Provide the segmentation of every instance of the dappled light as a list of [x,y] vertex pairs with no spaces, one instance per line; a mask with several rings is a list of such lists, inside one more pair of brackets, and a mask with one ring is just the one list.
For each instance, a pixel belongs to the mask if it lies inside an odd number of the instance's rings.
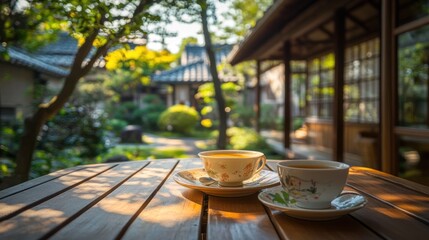
[[[63,239],[182,239],[186,240],[239,239],[345,239],[349,240],[398,239],[427,240],[429,233],[429,0],[317,0],[160,0],[156,1],[138,0],[7,0],[0,3],[0,240]],[[306,199],[301,199],[290,192],[277,172],[279,162],[313,159],[344,163],[350,166],[343,190],[351,193],[331,194],[315,176],[319,173],[332,171],[325,166],[311,166],[311,179],[303,175],[296,185]],[[217,149],[257,151],[264,154],[261,168],[246,163],[249,153],[216,154],[216,164],[199,158],[199,153]],[[326,201],[326,208],[307,208],[303,201],[315,202],[314,207]],[[240,181],[243,176],[250,172],[249,180]],[[340,182],[332,178],[329,184],[334,185]],[[312,186],[303,188],[305,182]]]
[[231,220],[239,224],[241,223],[245,223],[249,221],[254,221],[258,219],[258,217],[262,217],[260,215],[254,214],[245,214],[234,212],[216,211],[212,211],[214,212],[210,212],[212,217],[215,218],[223,218]]
[[408,218],[407,216],[402,213],[395,212],[388,208],[380,208],[375,207],[373,210],[381,214],[386,216],[387,217],[395,219],[404,219]]

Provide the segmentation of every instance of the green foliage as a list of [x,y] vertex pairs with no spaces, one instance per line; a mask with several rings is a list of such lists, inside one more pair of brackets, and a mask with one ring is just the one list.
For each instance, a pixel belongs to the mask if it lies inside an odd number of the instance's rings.
[[99,155],[97,158],[97,162],[103,162],[107,159],[112,157],[121,155],[126,157],[131,160],[159,159],[166,158],[182,158],[189,157],[185,153],[183,149],[176,148],[160,149],[155,148],[151,147],[132,145],[128,146],[124,145],[122,146],[117,146],[109,150],[107,153]]
[[[217,111],[213,111],[218,107],[215,100],[215,94],[214,87],[213,83],[206,83],[199,86],[197,93],[195,97],[198,101],[200,106],[202,106],[200,111],[201,115],[205,118],[202,122],[202,125],[208,128],[215,127],[212,125],[216,125],[218,121],[218,116]],[[222,91],[225,101],[226,111],[233,113],[238,101],[239,96],[240,86],[231,82],[221,84]]]
[[112,119],[108,119],[106,123],[107,127],[107,129],[111,131],[117,135],[118,136],[119,136],[121,132],[128,124],[126,121],[119,119],[114,118]]
[[302,127],[305,121],[303,117],[297,117],[293,119],[293,131],[295,131]]
[[165,70],[169,68],[171,63],[176,60],[176,57],[166,50],[156,51],[151,50],[143,46],[139,46],[132,49],[121,48],[111,52],[106,57],[106,69],[110,71],[108,77],[105,82],[105,86],[118,94],[122,94],[125,92],[135,91],[137,87],[141,85],[146,86],[150,84],[150,78],[149,76],[157,71]]
[[199,120],[199,116],[197,111],[193,108],[183,105],[175,105],[170,107],[165,111],[161,115],[158,122],[160,129],[174,132],[183,133],[190,133],[193,127],[197,124]]
[[254,123],[255,115],[255,111],[253,110],[253,106],[251,106],[237,105],[234,109],[234,110],[230,116],[230,118],[234,123],[235,126],[246,127],[252,127]]
[[258,19],[259,19],[263,16],[264,12],[273,2],[273,0],[234,0],[228,2],[227,10],[223,15],[224,18],[234,23],[234,25],[225,25],[219,26],[223,29],[221,38],[229,39],[233,37],[239,39],[237,40],[242,40],[251,28],[255,26]]
[[166,109],[166,107],[164,103],[160,98],[158,95],[151,94],[144,97],[143,102],[144,102],[144,106],[142,110],[142,115],[143,127],[144,129],[153,131],[158,130],[158,121],[160,116]]
[[111,118],[116,119],[123,121],[124,121],[129,125],[139,125],[141,126],[143,122],[143,110],[133,102],[125,102],[123,103],[117,104],[110,106],[107,110],[110,114]]
[[19,146],[19,139],[22,132],[22,121],[15,121],[8,123],[1,123],[0,132],[0,183],[2,177],[12,175],[15,168],[15,164],[14,160],[16,156],[16,152]]
[[[238,96],[238,94],[241,89],[241,87],[234,83],[230,82],[226,83],[222,83],[221,87],[226,103],[226,107],[234,107],[232,106],[236,103],[236,99]],[[199,86],[197,93],[195,97],[201,101],[205,104],[211,104],[215,102],[215,94],[214,87],[213,83],[209,82],[211,83],[206,83]]]
[[279,123],[283,120],[279,117],[276,116],[278,116],[277,109],[276,105],[270,104],[262,104],[261,107],[261,113],[260,124],[261,128],[268,129],[274,129],[279,130],[282,128],[281,123],[279,127]]
[[229,142],[232,149],[245,149],[250,150],[265,149],[269,148],[267,144],[263,138],[255,131],[252,129],[248,128],[244,128],[232,127],[227,130],[227,134],[230,140]]

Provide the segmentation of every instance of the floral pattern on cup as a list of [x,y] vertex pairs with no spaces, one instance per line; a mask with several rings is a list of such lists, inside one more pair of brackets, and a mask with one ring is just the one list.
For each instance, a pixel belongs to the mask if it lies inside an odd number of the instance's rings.
[[295,199],[300,200],[319,199],[322,193],[318,192],[317,182],[312,179],[308,180],[305,180],[295,176],[286,175],[283,183],[290,193],[293,194]]
[[[231,177],[235,176],[249,178],[251,177],[254,169],[253,170],[253,165],[250,163],[248,164],[240,170],[235,171],[231,173],[223,172],[216,171],[210,170],[207,171],[208,175],[214,177],[219,178],[221,182],[225,182],[229,180]],[[226,170],[227,168],[226,164],[220,164],[219,167],[221,169]],[[211,169],[211,167],[209,163],[207,161],[207,168]]]

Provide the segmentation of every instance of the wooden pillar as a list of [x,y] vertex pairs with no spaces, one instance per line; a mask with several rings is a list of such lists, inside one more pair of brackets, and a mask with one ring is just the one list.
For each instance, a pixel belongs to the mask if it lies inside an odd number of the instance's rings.
[[291,60],[291,45],[289,41],[286,41],[283,46],[283,50],[284,68],[285,66],[284,72],[284,76],[285,80],[284,85],[285,86],[284,99],[284,147],[290,149],[291,145],[290,133],[291,129],[291,120],[292,122],[291,113],[291,106],[292,102],[291,93],[291,79],[292,81],[291,66],[290,62]]
[[394,104],[395,69],[397,69],[397,65],[395,60],[394,33],[393,35],[394,23],[394,1],[388,0],[382,0],[381,9],[381,37],[380,41],[381,47],[381,78],[380,87],[381,91],[380,96],[380,127],[381,155],[380,153],[381,161],[381,170],[390,173],[396,173],[397,165],[395,155],[395,135],[393,131],[395,122],[395,115],[392,111]]
[[256,97],[254,106],[254,110],[256,115],[256,132],[260,133],[260,117],[261,93],[261,61],[258,60],[256,64],[256,73],[257,77],[256,90]]
[[172,105],[176,105],[176,86],[172,84],[171,86],[172,88]]
[[335,59],[334,82],[333,121],[333,144],[332,148],[333,152],[333,160],[338,161],[344,161],[344,110],[343,106],[344,86],[344,71],[345,63],[344,65],[345,57],[345,9],[338,9],[335,13],[335,30],[334,41],[335,45],[334,49]]

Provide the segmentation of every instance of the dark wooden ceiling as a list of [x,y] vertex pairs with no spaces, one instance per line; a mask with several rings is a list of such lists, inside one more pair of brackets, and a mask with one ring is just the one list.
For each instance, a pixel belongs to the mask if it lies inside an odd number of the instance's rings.
[[240,45],[238,49],[232,55],[230,59],[232,64],[248,60],[280,60],[284,58],[283,49],[283,45],[285,41],[290,41],[292,46],[291,51],[292,59],[305,59],[326,52],[332,51],[334,42],[335,31],[334,26],[334,17],[337,9],[343,9],[346,13],[345,25],[346,31],[346,44],[351,44],[371,37],[378,36],[380,31],[380,0],[320,0],[316,1],[306,0],[297,1],[289,0],[278,0],[273,5],[265,14],[248,36]]

